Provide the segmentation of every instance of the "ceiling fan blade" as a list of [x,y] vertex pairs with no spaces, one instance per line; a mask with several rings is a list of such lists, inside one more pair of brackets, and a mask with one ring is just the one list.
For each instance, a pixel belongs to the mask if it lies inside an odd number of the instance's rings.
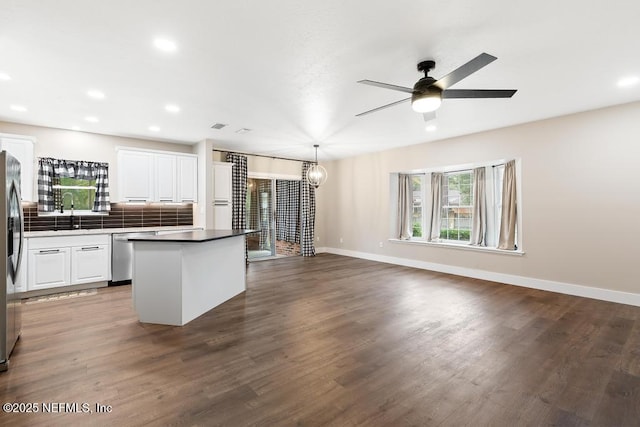
[[362,116],[368,114],[387,108],[396,105],[410,100],[412,98],[407,98],[395,102],[378,107],[371,110],[366,111],[362,113],[357,114],[356,117]]
[[435,111],[431,111],[433,112],[423,113],[424,121],[427,122],[436,119],[436,113]]
[[389,89],[404,92],[412,94],[413,93],[413,89],[411,88],[395,85],[379,82],[368,80],[361,80],[356,83],[358,83]]
[[451,72],[434,83],[434,85],[443,90],[445,90],[456,83],[481,69],[482,68],[497,59],[497,58],[486,53],[483,53],[470,61]]
[[513,96],[517,90],[472,89],[449,89],[442,92],[442,99],[478,98],[509,98]]

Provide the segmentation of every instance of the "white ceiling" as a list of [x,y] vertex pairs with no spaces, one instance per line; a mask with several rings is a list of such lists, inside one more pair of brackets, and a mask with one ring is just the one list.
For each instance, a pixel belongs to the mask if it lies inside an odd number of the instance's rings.
[[[640,100],[640,85],[626,89],[617,88],[618,78],[640,74],[640,1],[548,0],[535,1],[507,0],[321,0],[134,0],[85,1],[81,0],[0,0],[0,73],[11,75],[11,80],[0,80],[0,120],[69,129],[78,125],[83,131],[185,143],[214,139],[216,147],[252,153],[312,159],[314,142],[320,144],[320,161],[450,137],[602,107]],[[445,100],[438,111],[437,132],[426,132],[423,119],[406,103],[361,117],[356,114],[405,97],[403,93],[357,84],[357,80],[370,79],[409,87],[422,76],[414,68],[421,59],[434,59],[437,63],[432,75],[438,79],[484,51],[499,59],[453,87],[458,88],[490,88],[519,89],[511,100]],[[179,48],[173,53],[159,52],[152,45],[158,35],[175,40]],[[102,101],[89,98],[85,92],[97,88],[107,95]],[[170,114],[163,109],[168,102],[181,106],[180,114]],[[230,125],[220,131],[209,128],[216,122]],[[27,112],[12,111],[11,105],[27,106]],[[87,123],[84,116],[98,116],[99,123]],[[253,129],[247,134],[234,133],[238,128]],[[162,128],[158,133],[148,130],[150,124]]]

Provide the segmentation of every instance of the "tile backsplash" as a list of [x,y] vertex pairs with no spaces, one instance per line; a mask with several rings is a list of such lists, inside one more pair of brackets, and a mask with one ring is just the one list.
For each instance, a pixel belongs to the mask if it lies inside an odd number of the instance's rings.
[[[112,203],[108,215],[77,215],[73,217],[74,223],[81,229],[96,229],[169,226],[184,226],[193,225],[193,209],[191,204],[179,205],[163,205],[159,204],[139,205],[130,205],[119,203]],[[38,216],[37,203],[23,203],[24,221],[24,232],[58,230],[66,230],[71,229],[71,216]]]

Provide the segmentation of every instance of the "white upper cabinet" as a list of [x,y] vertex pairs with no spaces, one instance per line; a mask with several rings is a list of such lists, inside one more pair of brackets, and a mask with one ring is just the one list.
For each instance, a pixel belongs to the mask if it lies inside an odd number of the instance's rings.
[[154,193],[153,182],[155,166],[155,159],[152,153],[137,151],[120,150],[117,157],[118,183],[119,199],[122,201],[138,201],[147,202],[154,201]]
[[162,202],[172,202],[176,201],[176,156],[172,155],[164,155],[160,154],[155,156],[155,173],[156,195],[155,200]]
[[233,163],[215,162],[213,167],[214,173],[214,203],[219,203],[221,202],[232,203],[232,169]]
[[0,134],[0,149],[6,151],[18,160],[21,165],[21,196],[23,201],[37,201],[35,197],[37,193],[34,192],[34,178],[36,169],[35,167],[34,150],[35,138],[27,136],[4,134]]
[[178,192],[177,199],[178,202],[197,202],[198,182],[197,166],[198,160],[197,156],[191,156],[177,155],[177,188]]
[[186,202],[193,203],[197,202],[197,188],[198,184],[197,163],[197,155],[181,154],[167,152],[120,149],[118,153],[118,200],[123,201],[169,202]]

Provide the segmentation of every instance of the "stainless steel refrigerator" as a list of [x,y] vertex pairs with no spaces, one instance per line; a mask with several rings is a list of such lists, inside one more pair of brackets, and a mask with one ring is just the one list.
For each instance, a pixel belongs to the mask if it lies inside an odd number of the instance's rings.
[[22,257],[24,237],[23,216],[21,205],[20,178],[20,162],[3,150],[0,154],[0,252],[5,262],[0,262],[1,269],[0,277],[5,277],[5,283],[4,290],[0,290],[0,371],[7,370],[10,356],[20,335],[21,329],[21,293],[17,284]]

